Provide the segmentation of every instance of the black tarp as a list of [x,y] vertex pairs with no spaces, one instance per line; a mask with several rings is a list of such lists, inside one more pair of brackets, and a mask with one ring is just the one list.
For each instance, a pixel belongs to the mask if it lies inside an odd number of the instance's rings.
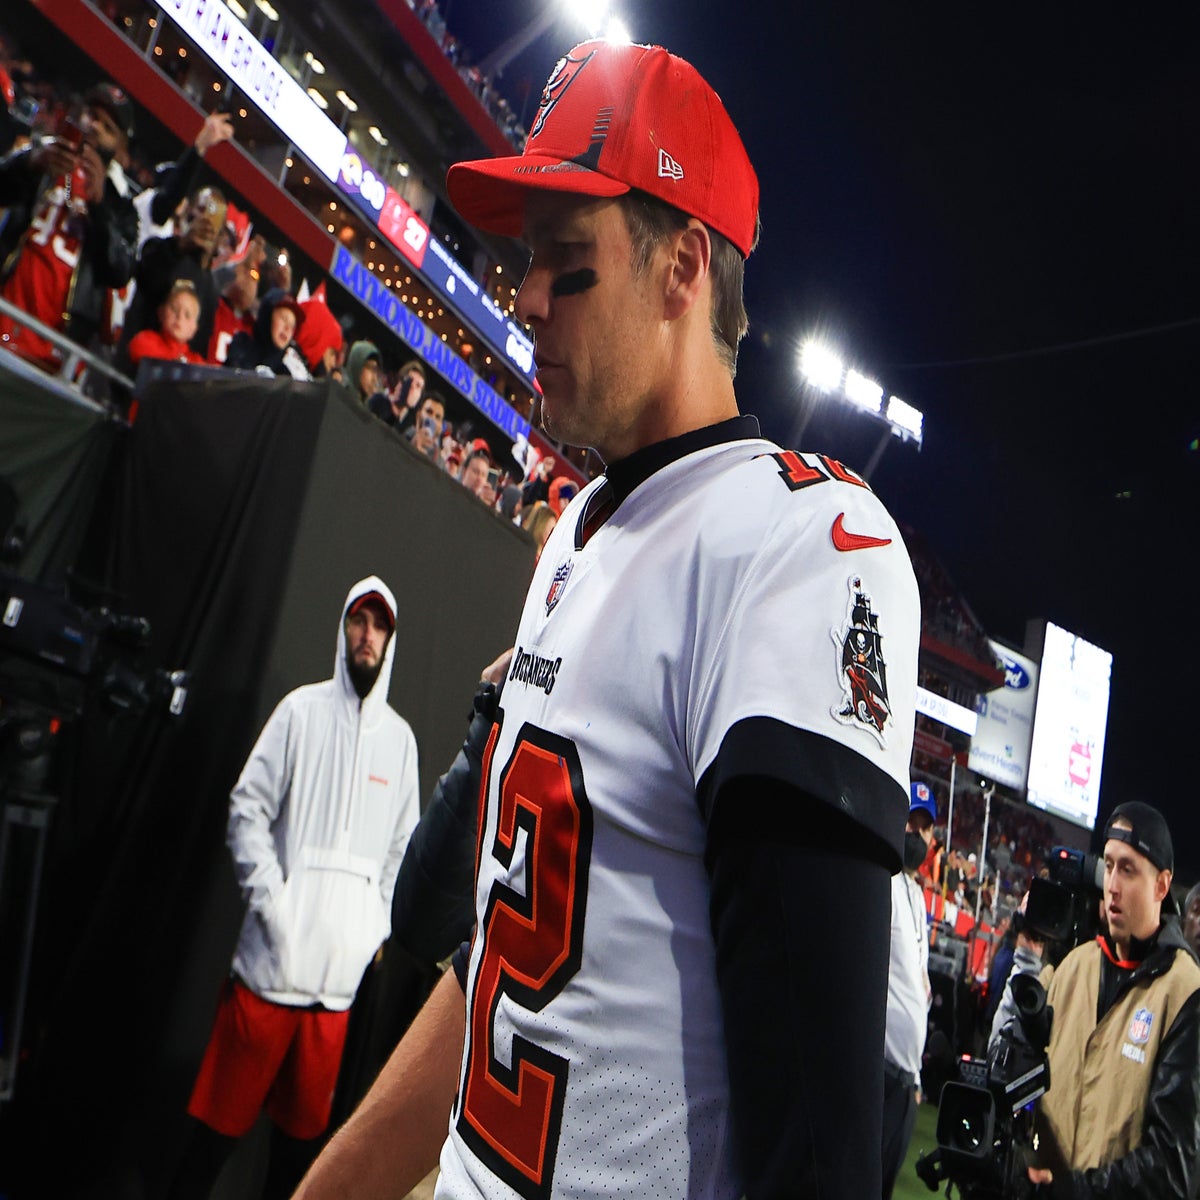
[[[223,837],[229,790],[266,716],[288,689],[331,674],[338,616],[348,585],[368,573],[384,577],[398,597],[397,643],[390,701],[414,728],[420,751],[423,798],[458,748],[478,671],[510,643],[534,557],[529,541],[371,417],[337,385],[223,378],[149,385],[115,470],[99,494],[85,555],[126,607],[151,622],[150,662],[193,671],[187,712],[177,723],[158,713],[112,718],[96,706],[64,736],[65,778],[52,832],[29,1012],[30,1039],[13,1103],[1,1116],[11,1195],[155,1195],[171,1165],[182,1126],[182,1113],[236,935],[240,907]],[[385,1050],[378,1031],[400,1029],[430,981],[390,954],[358,1007],[340,1108],[365,1087]]]
[[5,352],[0,355],[0,537],[19,534],[23,555],[6,566],[28,579],[60,584],[68,567],[74,564],[92,515],[93,504],[113,450],[125,432],[124,426],[73,390]]

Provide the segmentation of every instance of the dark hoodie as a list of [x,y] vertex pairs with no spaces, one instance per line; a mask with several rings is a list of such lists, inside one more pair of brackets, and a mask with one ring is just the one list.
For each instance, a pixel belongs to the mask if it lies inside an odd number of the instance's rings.
[[225,366],[251,370],[259,366],[266,366],[276,375],[292,375],[284,361],[288,349],[294,347],[294,343],[289,343],[289,347],[281,351],[273,343],[270,336],[271,318],[274,310],[282,305],[293,308],[298,313],[298,324],[303,318],[303,314],[293,297],[281,288],[272,288],[261,298],[252,336],[241,331],[230,341]]
[[359,377],[363,366],[371,357],[382,363],[380,352],[374,343],[366,340],[358,340],[351,344],[347,356],[345,367],[345,379],[346,385],[362,403],[366,403],[368,397],[362,393],[359,383]]

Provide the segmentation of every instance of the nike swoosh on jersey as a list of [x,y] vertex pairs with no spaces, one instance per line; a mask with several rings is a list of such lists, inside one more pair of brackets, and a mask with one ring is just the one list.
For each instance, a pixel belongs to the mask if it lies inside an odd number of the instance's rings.
[[836,549],[843,552],[885,546],[891,543],[892,538],[880,538],[846,531],[843,524],[845,513],[838,514],[833,523],[831,530],[832,541]]

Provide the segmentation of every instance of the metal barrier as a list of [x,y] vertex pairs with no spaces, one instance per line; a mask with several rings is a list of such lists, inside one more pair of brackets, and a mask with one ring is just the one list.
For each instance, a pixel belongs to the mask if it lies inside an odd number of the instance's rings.
[[[121,389],[127,397],[132,395],[134,384],[129,378],[110,364],[0,296],[0,312],[22,327],[28,329],[51,342],[63,356],[63,363],[57,372],[49,372],[39,368],[15,352],[7,356],[36,370],[44,378],[57,379],[68,387],[82,389],[89,371],[99,375],[111,386]],[[102,400],[100,406],[109,410],[114,406]]]

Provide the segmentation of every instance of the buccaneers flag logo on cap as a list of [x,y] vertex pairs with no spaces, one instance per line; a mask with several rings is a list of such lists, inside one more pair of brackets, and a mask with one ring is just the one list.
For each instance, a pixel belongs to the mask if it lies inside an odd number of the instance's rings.
[[537,137],[550,114],[581,70],[591,59],[596,51],[592,51],[581,58],[572,58],[569,54],[560,59],[543,89],[534,123],[529,135],[530,140]]

